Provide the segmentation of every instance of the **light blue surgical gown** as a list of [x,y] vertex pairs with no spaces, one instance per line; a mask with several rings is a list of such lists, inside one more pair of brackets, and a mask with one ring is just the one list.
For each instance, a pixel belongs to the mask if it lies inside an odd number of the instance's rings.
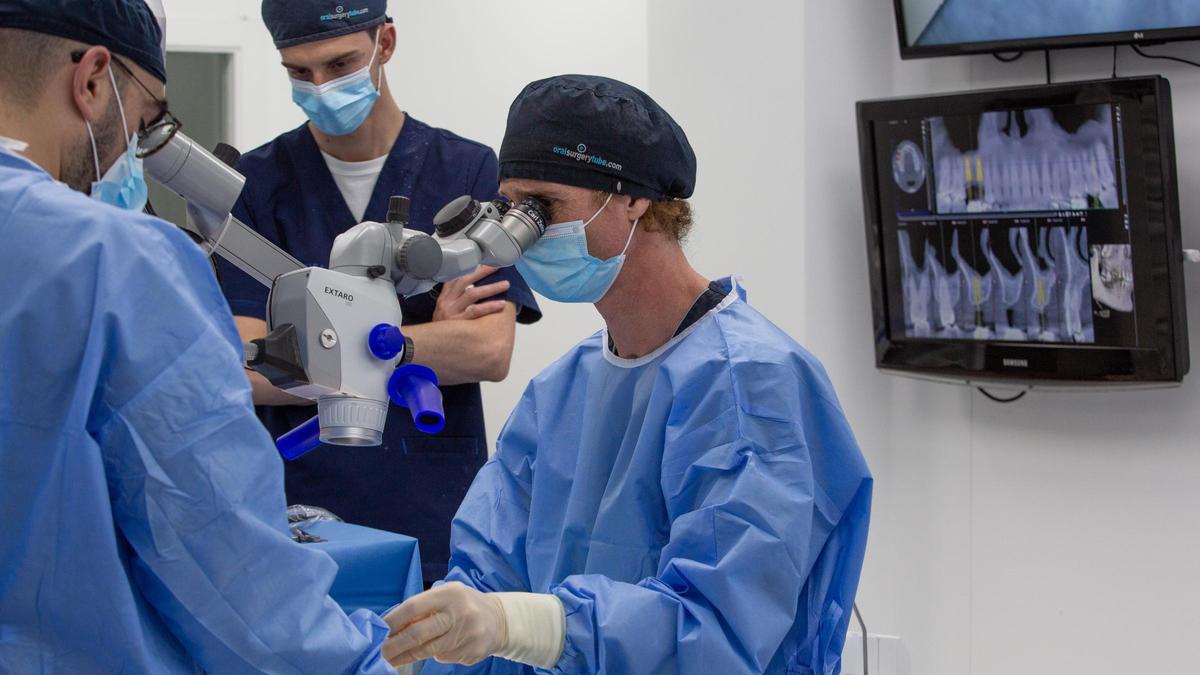
[[108,207],[60,185],[26,159],[0,151],[0,432],[0,673],[389,673],[377,650],[388,630],[379,618],[364,611],[348,618],[327,595],[337,567],[328,556],[291,541],[287,535],[281,461],[253,412],[235,326],[205,258],[185,235],[161,220]]
[[[501,434],[495,456],[481,469],[453,523],[450,579],[484,590],[554,593],[566,608],[567,639],[556,673],[786,673],[827,675],[836,674],[866,545],[872,479],[824,370],[815,358],[745,302],[744,294],[726,279],[727,300],[661,349],[636,361],[613,357],[603,332],[584,341],[534,379]],[[460,672],[517,673],[533,670],[496,658]],[[438,673],[456,669],[431,662],[424,672]]]

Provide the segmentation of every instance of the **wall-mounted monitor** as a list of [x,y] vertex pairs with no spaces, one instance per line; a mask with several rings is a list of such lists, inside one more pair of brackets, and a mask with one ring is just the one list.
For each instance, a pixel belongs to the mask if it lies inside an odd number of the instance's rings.
[[902,58],[907,58],[1122,44],[1147,44],[1170,41],[1200,39],[1200,3],[1196,0],[894,0]]
[[1154,76],[858,103],[858,122],[878,367],[957,379],[1095,382],[1173,382],[1181,380],[1189,365],[1170,89],[1167,80]]

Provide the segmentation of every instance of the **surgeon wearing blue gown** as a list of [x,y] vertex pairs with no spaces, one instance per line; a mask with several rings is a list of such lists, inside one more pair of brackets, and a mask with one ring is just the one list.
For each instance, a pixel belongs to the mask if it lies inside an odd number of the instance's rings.
[[143,0],[0,0],[0,282],[5,294],[0,306],[0,674],[179,673],[392,673],[379,654],[388,626],[365,610],[347,617],[327,594],[337,569],[326,554],[295,544],[288,535],[281,460],[251,407],[251,390],[242,372],[240,339],[205,256],[180,229],[140,212],[147,198],[137,144],[139,131],[169,121],[163,96],[166,78],[161,25]]
[[[389,197],[399,195],[412,199],[411,228],[432,233],[434,215],[448,202],[466,193],[488,201],[498,195],[497,159],[490,148],[419,120],[398,106],[384,66],[406,59],[405,68],[421,68],[423,56],[406,48],[387,15],[388,1],[263,0],[260,11],[283,66],[270,76],[289,79],[293,99],[308,121],[244,155],[237,166],[247,181],[233,214],[307,265],[327,266],[334,238],[363,220],[387,222]],[[531,323],[541,318],[533,294],[514,269],[484,270],[413,298],[401,298],[405,331],[417,344],[415,360],[436,370],[442,384],[447,427],[434,437],[418,431],[405,411],[392,407],[380,446],[357,448],[322,448],[284,466],[288,501],[325,507],[350,522],[413,536],[419,540],[425,581],[440,580],[448,566],[450,521],[487,454],[480,381],[502,381],[508,373],[518,323]],[[265,335],[267,289],[232,265],[220,261],[223,286],[244,341]],[[276,438],[315,415],[313,402],[295,398],[275,388],[259,374],[249,372],[261,420]]]
[[[395,665],[432,657],[424,672],[553,673],[774,673],[837,674],[867,539],[872,479],[826,373],[818,360],[751,306],[737,278],[705,279],[690,266],[680,245],[693,222],[688,201],[696,179],[696,159],[682,129],[644,92],[608,78],[571,75],[534,82],[512,104],[500,156],[501,190],[514,201],[534,196],[548,204],[554,224],[518,265],[535,292],[558,301],[593,303],[607,324],[534,377],[500,435],[495,456],[481,469],[453,523],[451,566],[445,582],[386,615],[392,632],[382,654]],[[710,236],[767,237],[755,223],[738,223]]]

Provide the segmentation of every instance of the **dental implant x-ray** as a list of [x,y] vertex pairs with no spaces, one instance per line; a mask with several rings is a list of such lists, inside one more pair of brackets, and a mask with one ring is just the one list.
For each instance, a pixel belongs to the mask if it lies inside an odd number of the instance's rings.
[[1073,106],[984,113],[980,115],[951,118],[936,117],[929,120],[935,170],[937,212],[941,214],[1112,209],[1119,208],[1111,105],[1088,107]]
[[[1088,247],[1087,230],[1080,226],[1024,227],[957,226],[949,229],[949,242],[938,241],[946,233],[943,228],[905,227],[898,231],[906,337],[924,338],[1094,344],[1092,276],[1107,273],[1114,289],[1123,289],[1124,272],[1116,271],[1121,253],[1108,247]],[[1109,272],[1095,271],[1105,262],[1100,250],[1108,250]]]

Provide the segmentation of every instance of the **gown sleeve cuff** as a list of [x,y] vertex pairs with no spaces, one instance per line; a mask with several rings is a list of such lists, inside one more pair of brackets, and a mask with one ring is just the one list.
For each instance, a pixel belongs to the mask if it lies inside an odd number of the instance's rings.
[[391,667],[382,655],[381,648],[389,633],[389,626],[380,616],[376,615],[365,609],[359,609],[348,615],[350,623],[371,642],[371,648],[363,658],[351,672],[355,675],[406,675],[412,670],[398,670]]
[[495,655],[508,660],[544,669],[552,669],[562,656],[566,632],[566,618],[563,604],[556,596],[548,594],[504,592],[496,594],[504,610],[508,632],[507,645]]

